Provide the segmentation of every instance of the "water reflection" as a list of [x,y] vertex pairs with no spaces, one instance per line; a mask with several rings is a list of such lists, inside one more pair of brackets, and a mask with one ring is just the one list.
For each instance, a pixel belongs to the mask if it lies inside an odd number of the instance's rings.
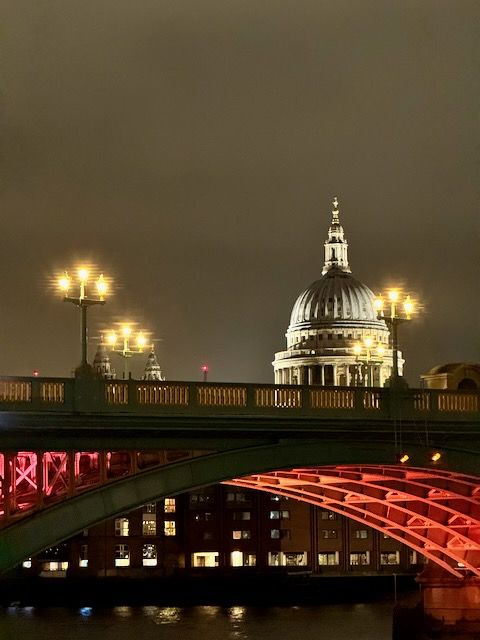
[[156,624],[174,624],[179,622],[181,617],[181,608],[175,607],[163,607],[157,611],[155,615],[154,620]]

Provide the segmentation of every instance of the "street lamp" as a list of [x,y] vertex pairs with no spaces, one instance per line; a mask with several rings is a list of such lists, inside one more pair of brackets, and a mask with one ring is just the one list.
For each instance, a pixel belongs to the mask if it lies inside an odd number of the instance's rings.
[[393,366],[390,382],[391,387],[400,383],[406,384],[403,379],[399,374],[398,357],[398,324],[402,322],[410,320],[416,309],[416,303],[411,299],[410,295],[404,296],[400,290],[393,288],[378,296],[374,301],[375,308],[379,317],[383,318],[387,324],[391,326],[392,344]]
[[143,331],[138,331],[134,334],[131,325],[127,323],[122,323],[118,332],[111,330],[107,333],[106,343],[110,346],[111,351],[119,355],[124,358],[124,378],[128,378],[128,359],[138,354],[143,353],[145,347],[147,343],[147,337]]
[[[95,281],[96,296],[89,296],[87,292],[87,287],[90,277],[90,273],[88,269],[82,266],[77,269],[76,276],[76,281],[65,271],[63,275],[58,280],[58,286],[64,295],[64,301],[69,302],[80,308],[81,312],[81,361],[80,365],[75,372],[76,376],[93,376],[93,370],[87,360],[87,341],[88,337],[87,324],[87,308],[94,305],[104,305],[108,287],[107,282],[102,273]],[[78,296],[73,296],[69,295],[71,289],[74,284],[78,286]]]
[[[372,366],[382,364],[385,351],[384,346],[380,343],[374,343],[372,336],[366,336],[362,342],[355,343],[353,347],[353,351],[356,356],[356,360],[362,364],[362,382],[364,386],[373,386],[373,375]],[[368,385],[364,385],[366,381]]]

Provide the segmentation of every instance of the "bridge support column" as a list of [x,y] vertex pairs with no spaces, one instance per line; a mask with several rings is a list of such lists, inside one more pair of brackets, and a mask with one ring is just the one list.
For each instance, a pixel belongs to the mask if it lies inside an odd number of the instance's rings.
[[475,576],[468,576],[463,579],[458,579],[446,573],[434,576],[421,574],[417,579],[422,586],[423,602],[424,613],[447,625],[454,625],[462,621],[475,625],[480,631],[480,578]]

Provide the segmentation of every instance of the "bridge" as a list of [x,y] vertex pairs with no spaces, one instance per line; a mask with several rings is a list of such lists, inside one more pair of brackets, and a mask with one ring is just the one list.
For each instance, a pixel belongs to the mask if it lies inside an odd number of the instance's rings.
[[480,575],[480,395],[476,392],[401,388],[327,387],[151,381],[4,377],[0,379],[0,570],[7,570],[26,558],[99,522],[149,502],[220,481],[285,495],[327,508],[379,530],[417,550],[456,579]]

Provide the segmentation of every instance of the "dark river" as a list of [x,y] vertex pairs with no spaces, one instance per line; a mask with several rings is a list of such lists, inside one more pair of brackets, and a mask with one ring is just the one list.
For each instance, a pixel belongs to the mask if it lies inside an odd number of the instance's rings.
[[247,606],[220,607],[216,606],[160,607],[153,606],[135,607],[126,606],[107,608],[58,608],[12,607],[0,609],[0,640],[9,640],[189,640],[391,640],[391,628],[392,604],[384,603],[362,604],[330,604],[314,606],[261,607]]

